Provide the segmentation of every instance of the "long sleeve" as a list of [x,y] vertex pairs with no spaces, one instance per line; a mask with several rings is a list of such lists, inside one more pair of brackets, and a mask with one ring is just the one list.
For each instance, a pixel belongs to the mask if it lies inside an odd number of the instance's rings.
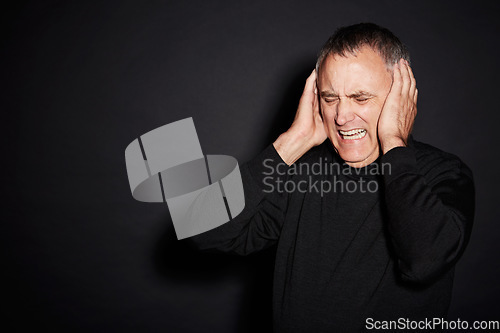
[[458,260],[466,246],[471,232],[474,214],[474,186],[471,172],[457,157],[436,150],[423,156],[418,155],[416,149],[410,146],[394,148],[382,157],[382,163],[390,163],[390,172],[384,175],[386,205],[388,217],[388,229],[398,260],[398,265],[404,280],[420,283],[430,282],[452,266]]
[[288,167],[282,160],[272,144],[270,145],[255,158],[241,166],[241,173],[245,198],[245,208],[239,215],[223,225],[196,236],[189,238],[192,243],[201,250],[214,249],[225,252],[229,252],[241,255],[246,255],[266,248],[276,243],[283,223],[287,200],[287,195],[276,191],[276,183],[285,180]]

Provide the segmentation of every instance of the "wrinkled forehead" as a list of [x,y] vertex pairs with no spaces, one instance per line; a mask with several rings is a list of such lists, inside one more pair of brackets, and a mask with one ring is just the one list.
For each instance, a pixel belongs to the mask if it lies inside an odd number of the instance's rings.
[[347,90],[355,90],[359,89],[372,90],[379,90],[392,82],[392,71],[389,70],[381,56],[375,51],[368,47],[364,47],[353,54],[347,52],[345,56],[339,55],[330,55],[326,57],[323,63],[320,67],[318,75],[318,86],[322,89],[327,89],[341,92]]

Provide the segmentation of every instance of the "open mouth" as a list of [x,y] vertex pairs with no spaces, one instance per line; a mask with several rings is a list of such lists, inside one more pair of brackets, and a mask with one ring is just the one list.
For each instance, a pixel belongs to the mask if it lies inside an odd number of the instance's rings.
[[367,131],[364,129],[352,129],[354,130],[344,131],[340,130],[338,131],[341,138],[345,140],[353,140],[360,139],[364,137],[365,137]]

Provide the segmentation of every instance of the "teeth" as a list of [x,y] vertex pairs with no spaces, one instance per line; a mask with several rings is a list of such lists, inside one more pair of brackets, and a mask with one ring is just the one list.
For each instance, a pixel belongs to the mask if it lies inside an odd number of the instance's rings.
[[339,130],[339,132],[341,135],[343,139],[349,140],[353,140],[363,138],[366,134],[366,130],[362,129],[354,129],[356,130],[344,131]]
[[366,130],[362,129],[353,129],[355,130],[345,131],[339,130],[340,134],[343,135],[351,135],[363,132],[366,132]]

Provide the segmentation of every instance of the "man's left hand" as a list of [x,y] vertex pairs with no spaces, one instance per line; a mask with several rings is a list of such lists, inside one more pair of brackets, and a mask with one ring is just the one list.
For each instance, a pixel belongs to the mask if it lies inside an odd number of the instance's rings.
[[417,98],[418,92],[415,79],[411,69],[407,61],[402,59],[394,65],[393,74],[393,81],[391,89],[387,97],[381,112],[378,123],[378,136],[383,154],[387,153],[390,149],[401,146],[405,148],[409,136],[411,132],[417,112]]

